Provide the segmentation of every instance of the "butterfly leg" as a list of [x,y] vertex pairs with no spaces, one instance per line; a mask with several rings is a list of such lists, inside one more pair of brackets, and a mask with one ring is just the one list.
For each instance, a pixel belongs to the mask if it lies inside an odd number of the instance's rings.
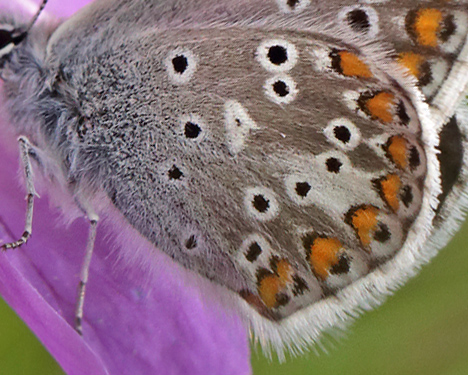
[[89,275],[89,270],[95,242],[96,237],[98,218],[94,217],[90,219],[90,225],[86,249],[85,257],[81,268],[79,285],[75,311],[75,330],[82,336],[82,328],[83,310],[86,287]]
[[24,230],[22,236],[16,241],[1,245],[1,250],[5,251],[5,250],[17,248],[26,243],[32,234],[32,223],[34,203],[34,198],[36,194],[34,186],[33,179],[30,156],[30,153],[32,149],[30,142],[26,137],[22,136],[18,138],[19,149],[25,177],[27,194],[27,206],[25,224]]

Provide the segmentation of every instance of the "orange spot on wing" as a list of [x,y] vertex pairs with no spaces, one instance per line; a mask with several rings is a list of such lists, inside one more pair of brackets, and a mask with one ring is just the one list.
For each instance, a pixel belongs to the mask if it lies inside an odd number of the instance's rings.
[[399,203],[398,194],[400,190],[401,186],[401,180],[397,175],[393,174],[389,174],[383,179],[380,182],[382,190],[382,193],[386,201],[392,209],[396,212],[399,208]]
[[342,245],[340,241],[334,238],[325,238],[317,237],[314,241],[311,247],[311,253],[309,259],[311,265],[314,271],[317,276],[324,280],[329,276],[329,269],[333,266],[337,264],[339,260],[338,253],[342,249]]
[[390,139],[387,145],[387,151],[389,155],[392,160],[398,167],[403,169],[407,168],[408,164],[407,150],[408,144],[407,146],[407,141],[404,137],[400,136],[394,136],[390,138]]
[[418,43],[424,46],[433,47],[437,47],[438,43],[438,38],[437,33],[439,32],[443,18],[442,12],[437,9],[427,8],[425,9],[420,9],[417,13],[413,26],[414,31],[415,31]]
[[261,299],[267,308],[275,308],[282,304],[279,299],[279,295],[292,280],[293,270],[289,262],[285,259],[276,260],[276,264],[272,268],[276,271],[262,277],[259,281],[258,286],[258,292]]
[[271,308],[275,307],[277,303],[277,295],[280,291],[281,287],[281,283],[279,278],[275,275],[269,275],[262,278],[259,284],[258,289],[259,295],[266,307]]
[[364,206],[354,211],[351,217],[351,223],[353,227],[356,231],[359,238],[363,246],[369,246],[371,242],[371,237],[372,233],[376,230],[378,222],[377,217],[379,210],[372,206]]
[[420,55],[412,52],[404,52],[399,55],[398,59],[399,63],[407,69],[411,74],[417,78],[420,78],[421,72],[421,66],[424,62],[424,58]]
[[393,120],[392,107],[394,103],[394,95],[386,92],[382,92],[377,94],[373,97],[367,100],[366,105],[365,103],[367,109],[371,116],[380,120],[384,122],[390,122]]
[[367,64],[362,61],[362,60],[353,53],[346,51],[339,52],[340,60],[340,64],[342,71],[343,75],[348,76],[352,76],[366,78],[371,78],[372,74]]

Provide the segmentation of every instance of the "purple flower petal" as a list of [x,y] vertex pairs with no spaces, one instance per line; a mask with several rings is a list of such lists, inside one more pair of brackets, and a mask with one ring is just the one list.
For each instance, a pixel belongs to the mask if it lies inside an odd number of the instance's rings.
[[[85,305],[84,337],[80,337],[71,326],[81,263],[84,255],[88,228],[87,220],[79,219],[67,227],[61,225],[59,212],[50,207],[46,195],[36,200],[33,225],[33,236],[26,246],[0,255],[0,293],[35,333],[68,374],[194,374],[250,374],[249,345],[245,329],[239,318],[226,311],[215,302],[201,301],[199,289],[181,284],[181,268],[160,256],[164,265],[156,275],[148,275],[136,266],[122,267],[118,260],[118,252],[113,252],[108,240],[113,232],[101,225],[98,229],[95,254],[92,261]],[[5,119],[0,119],[0,241],[7,242],[15,239],[23,230],[25,210],[25,192],[18,179],[18,152],[15,142],[7,135]],[[70,6],[52,0],[46,9],[64,17],[88,1],[66,1]]]

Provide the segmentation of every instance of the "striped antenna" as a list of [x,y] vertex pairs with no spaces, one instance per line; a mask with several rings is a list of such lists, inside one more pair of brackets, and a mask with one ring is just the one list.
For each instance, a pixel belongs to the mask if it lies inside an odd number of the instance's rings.
[[37,20],[48,1],[49,0],[43,0],[38,10],[27,28],[24,32],[23,34],[27,34],[33,26]]

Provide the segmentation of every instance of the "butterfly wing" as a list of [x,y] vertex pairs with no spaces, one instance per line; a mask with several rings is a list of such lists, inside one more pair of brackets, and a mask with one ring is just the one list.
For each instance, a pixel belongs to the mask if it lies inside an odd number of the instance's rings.
[[381,39],[390,44],[395,51],[394,58],[417,79],[420,88],[433,108],[442,112],[442,118],[448,119],[454,111],[457,103],[466,90],[468,79],[465,71],[468,60],[468,1],[404,1],[382,2],[370,5],[343,1],[338,12],[338,21],[352,32],[368,37]]
[[[436,229],[432,237],[435,248],[443,247],[459,225],[464,216],[462,213],[467,205],[463,197],[467,188],[467,160],[465,155],[468,126],[466,111],[466,103],[458,104],[467,92],[468,76],[467,72],[468,62],[468,1],[451,2],[443,1],[403,1],[399,2],[358,5],[349,2],[338,12],[340,20],[355,32],[380,38],[391,45],[395,52],[395,58],[416,80],[431,107],[440,138],[440,155],[442,186],[443,191],[434,224]],[[382,23],[382,17],[389,21]]]
[[[61,84],[75,89],[62,91],[72,103],[79,103],[73,127],[66,128],[71,179],[103,189],[130,224],[159,248],[187,268],[241,296],[248,304],[240,302],[257,329],[291,345],[291,337],[314,339],[320,330],[338,323],[350,312],[371,303],[413,273],[415,268],[430,257],[421,250],[430,231],[440,189],[435,127],[423,98],[390,57],[394,50],[345,29],[328,10],[308,9],[309,2],[277,2],[170,1],[151,5],[146,2],[97,2],[59,28],[49,44],[48,67],[60,73]],[[441,56],[455,66],[458,58],[448,54]],[[134,32],[121,35],[117,28],[131,27]],[[86,36],[86,44],[73,38],[76,34]]]

